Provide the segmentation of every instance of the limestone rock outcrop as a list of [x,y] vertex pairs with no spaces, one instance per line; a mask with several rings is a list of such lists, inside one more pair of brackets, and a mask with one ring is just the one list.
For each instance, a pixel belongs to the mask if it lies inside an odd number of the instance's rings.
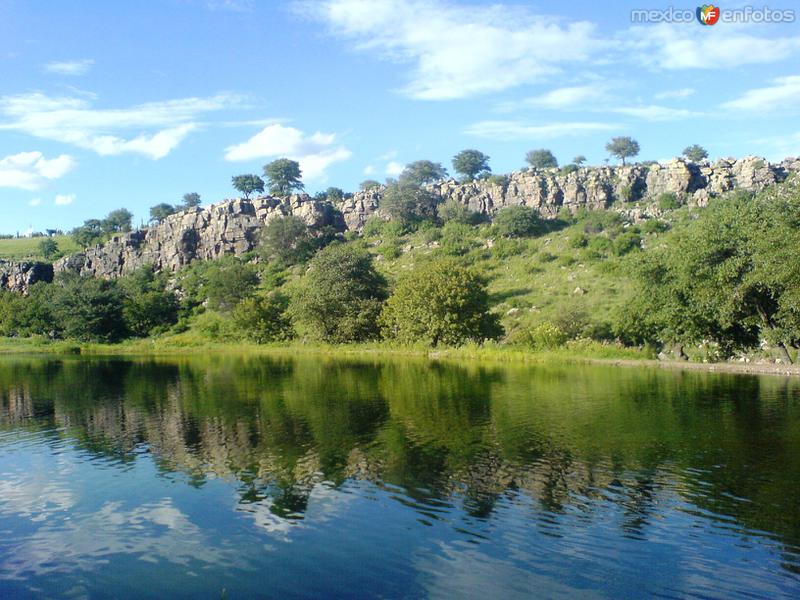
[[54,273],[52,264],[32,261],[23,261],[19,262],[13,261],[0,260],[0,290],[8,290],[18,292],[26,293],[30,286],[40,281],[48,282],[52,282]]
[[319,228],[328,224],[343,230],[342,216],[329,205],[304,195],[293,195],[285,200],[267,196],[251,200],[237,199],[226,201],[204,208],[196,207],[167,217],[160,223],[147,229],[116,235],[106,242],[87,249],[81,253],[62,258],[54,264],[55,273],[66,271],[107,278],[113,278],[130,273],[147,264],[159,271],[175,272],[195,260],[211,260],[227,255],[240,256],[254,249],[257,245],[261,228],[272,219],[292,214],[303,219],[310,226]]
[[[460,184],[452,180],[428,186],[439,202],[454,200],[490,217],[503,207],[521,205],[535,207],[545,218],[554,218],[563,208],[573,212],[583,207],[591,210],[614,207],[627,215],[649,216],[659,209],[653,204],[633,205],[633,201],[654,199],[663,193],[673,193],[684,203],[703,206],[712,198],[733,189],[757,190],[786,179],[791,173],[800,171],[800,159],[794,157],[773,165],[758,156],[698,163],[675,159],[662,164],[590,167],[582,167],[572,171],[553,169],[523,171],[500,177]],[[360,230],[371,215],[380,214],[379,205],[383,188],[375,188],[350,195],[335,206],[302,194],[283,199],[267,196],[249,200],[239,199],[229,200],[204,208],[194,208],[171,216],[149,229],[116,235],[107,242],[60,260],[53,265],[55,273],[66,271],[107,278],[119,277],[148,264],[160,271],[174,272],[195,260],[211,260],[227,255],[242,256],[256,247],[261,228],[272,219],[288,215],[300,216],[311,227],[331,226],[339,230]],[[0,283],[7,288],[26,290],[23,271],[12,270],[7,275],[0,266]]]
[[[734,189],[754,191],[784,180],[790,173],[800,171],[800,159],[791,158],[774,165],[761,158],[751,156],[740,159],[721,159],[713,163],[705,162],[697,164],[678,158],[661,164],[619,166],[583,167],[571,172],[554,169],[531,170],[515,172],[504,178],[493,178],[461,184],[451,180],[430,186],[430,190],[442,201],[454,199],[475,211],[489,216],[507,206],[522,205],[534,207],[545,217],[554,218],[563,207],[573,212],[582,207],[592,210],[640,200],[654,199],[663,193],[674,193],[685,203],[703,206],[709,199]],[[345,200],[340,207],[349,229],[359,229],[370,215],[378,211],[381,189],[355,193],[352,198]]]

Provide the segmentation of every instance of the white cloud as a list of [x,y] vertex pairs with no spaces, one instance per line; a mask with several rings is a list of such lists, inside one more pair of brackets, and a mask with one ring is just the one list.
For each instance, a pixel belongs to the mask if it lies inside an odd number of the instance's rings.
[[363,174],[369,176],[374,174],[376,169],[373,165],[368,165],[363,169]]
[[60,61],[56,61],[45,64],[44,67],[45,71],[56,74],[63,75],[74,76],[85,75],[95,62],[91,59],[80,59],[82,60]]
[[0,159],[0,187],[10,187],[28,190],[38,190],[49,180],[59,179],[75,167],[76,163],[71,156],[64,154],[52,159],[46,159],[42,153],[37,151],[23,152]]
[[70,205],[74,202],[75,198],[75,194],[66,194],[64,195],[60,194],[56,194],[54,204],[57,206],[65,206]]
[[503,112],[508,112],[522,108],[536,108],[559,109],[569,108],[590,102],[595,102],[606,98],[606,89],[601,85],[585,85],[581,86],[571,86],[558,88],[537,96],[527,98],[520,101],[505,102],[498,105],[498,111]]
[[624,33],[625,43],[631,52],[644,64],[670,70],[695,69],[718,69],[732,68],[747,64],[758,64],[775,62],[789,58],[800,49],[800,36],[790,37],[758,37],[731,23],[726,23],[717,28],[687,26],[683,24],[670,24],[662,23],[657,25],[632,27]]
[[215,11],[248,12],[252,12],[254,8],[254,0],[208,0],[206,4],[209,9]]
[[318,132],[308,135],[296,128],[274,123],[265,127],[261,131],[242,143],[226,148],[225,159],[229,161],[242,161],[273,157],[285,157],[299,161],[304,178],[313,179],[323,177],[327,168],[334,163],[349,159],[352,154],[346,147],[337,144],[335,135]]
[[560,122],[536,125],[518,121],[502,120],[488,120],[472,124],[465,129],[465,133],[485,138],[501,140],[549,138],[580,135],[590,133],[620,128],[617,124],[601,122]]
[[526,8],[500,5],[484,6],[460,6],[450,2],[434,0],[325,0],[320,2],[300,2],[302,13],[329,25],[334,34],[352,41],[357,50],[373,53],[387,60],[411,65],[410,81],[402,91],[412,98],[430,100],[463,98],[483,93],[494,92],[537,81],[560,70],[561,66],[593,58],[598,50],[610,44],[594,38],[594,25],[585,21],[563,22],[555,18],[536,15]]
[[725,103],[721,106],[730,109],[767,111],[777,109],[800,106],[800,76],[794,75],[774,79],[774,85],[766,87],[749,90],[737,99]]
[[34,198],[29,201],[29,206],[34,207],[41,205],[42,200],[40,199],[42,198]]
[[52,97],[37,93],[22,95],[0,97],[0,130],[13,130],[91,150],[101,155],[115,155],[125,153],[140,154],[155,160],[165,157],[180,143],[187,134],[198,127],[197,118],[204,113],[221,110],[239,104],[240,97],[225,94],[206,98],[188,98],[142,104],[120,109],[95,109],[87,98],[69,97]]
[[663,92],[658,93],[653,96],[657,99],[683,99],[695,94],[696,90],[687,86],[686,88],[682,88],[673,90],[667,90]]
[[391,161],[387,163],[385,168],[385,172],[388,176],[392,177],[396,177],[400,175],[404,169],[404,165],[395,161]]
[[685,109],[679,109],[656,105],[647,105],[649,106],[625,107],[621,107],[609,109],[613,112],[638,118],[649,121],[664,121],[678,119],[682,119],[697,116],[699,113]]

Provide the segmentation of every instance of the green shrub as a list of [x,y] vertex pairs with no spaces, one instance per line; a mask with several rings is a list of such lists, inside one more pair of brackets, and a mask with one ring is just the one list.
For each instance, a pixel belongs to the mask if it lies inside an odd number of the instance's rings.
[[577,232],[570,236],[569,241],[569,246],[572,248],[578,249],[586,247],[588,243],[588,238],[585,233]]
[[232,312],[232,321],[243,336],[257,343],[263,343],[290,339],[292,334],[291,322],[286,313],[288,302],[286,297],[276,294],[272,294],[265,296],[258,296],[247,298],[238,303]]
[[373,214],[372,216],[368,217],[364,223],[362,230],[362,234],[366,237],[372,237],[380,235],[385,220]]
[[377,337],[379,333],[377,321],[383,302],[387,296],[386,281],[374,268],[372,257],[368,252],[342,244],[333,244],[317,253],[310,261],[308,270],[292,292],[289,305],[289,313],[298,331],[312,339],[333,343],[341,343],[367,340]]
[[668,224],[658,219],[651,218],[646,220],[640,224],[640,228],[642,232],[646,234],[661,233],[666,231],[670,228]]
[[421,265],[401,278],[386,305],[381,316],[383,334],[385,338],[405,343],[421,342],[431,346],[444,345],[459,345],[469,340],[480,341],[497,337],[502,333],[496,316],[489,312],[489,299],[485,279],[479,274],[452,258],[444,258]]
[[545,224],[535,209],[525,206],[512,206],[501,209],[497,212],[494,218],[494,229],[499,235],[510,238],[531,236],[543,233],[546,229]]
[[527,338],[527,344],[535,350],[553,350],[564,346],[569,339],[566,333],[562,331],[559,327],[549,322],[544,322],[537,325],[528,331]]
[[625,232],[615,238],[612,243],[612,248],[615,255],[620,256],[624,255],[630,252],[641,248],[641,238],[636,232]]
[[519,255],[525,252],[527,248],[526,240],[499,238],[495,241],[491,251],[491,255],[497,258],[502,259],[508,258]]
[[510,182],[509,176],[505,175],[492,175],[486,178],[486,180],[490,185],[501,187],[505,190]]
[[631,185],[624,185],[619,188],[619,196],[622,201],[626,202],[630,202],[633,198],[633,191]]
[[672,210],[676,209],[680,207],[680,202],[677,195],[672,192],[666,192],[659,195],[657,199],[657,204],[660,209],[665,210]]
[[623,222],[620,214],[614,211],[604,210],[598,210],[596,211],[587,211],[580,214],[580,220],[582,220],[584,232],[588,234],[593,234],[600,233],[619,225]]
[[560,169],[560,173],[563,175],[567,175],[571,173],[575,172],[579,170],[578,166],[574,164],[567,164]]
[[474,224],[478,222],[480,215],[471,209],[466,205],[451,198],[439,206],[437,210],[439,218],[445,223],[454,222],[469,224]]
[[475,238],[475,231],[473,227],[463,223],[453,221],[446,224],[441,230],[441,248],[444,253],[455,256],[462,255],[466,253],[477,245]]

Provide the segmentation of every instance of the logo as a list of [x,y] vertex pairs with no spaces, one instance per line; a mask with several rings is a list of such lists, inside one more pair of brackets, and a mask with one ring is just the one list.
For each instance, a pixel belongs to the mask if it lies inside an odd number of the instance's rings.
[[696,16],[701,25],[711,26],[717,23],[720,17],[720,8],[713,5],[704,5],[696,8]]

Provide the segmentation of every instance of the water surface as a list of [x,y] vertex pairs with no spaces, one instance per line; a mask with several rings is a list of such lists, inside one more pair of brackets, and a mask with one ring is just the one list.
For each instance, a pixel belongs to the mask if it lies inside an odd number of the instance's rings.
[[387,598],[645,597],[770,598],[800,596],[800,382],[785,378],[594,367],[499,367],[404,360],[378,361],[214,357],[170,360],[0,357],[0,597],[231,598],[266,597]]

